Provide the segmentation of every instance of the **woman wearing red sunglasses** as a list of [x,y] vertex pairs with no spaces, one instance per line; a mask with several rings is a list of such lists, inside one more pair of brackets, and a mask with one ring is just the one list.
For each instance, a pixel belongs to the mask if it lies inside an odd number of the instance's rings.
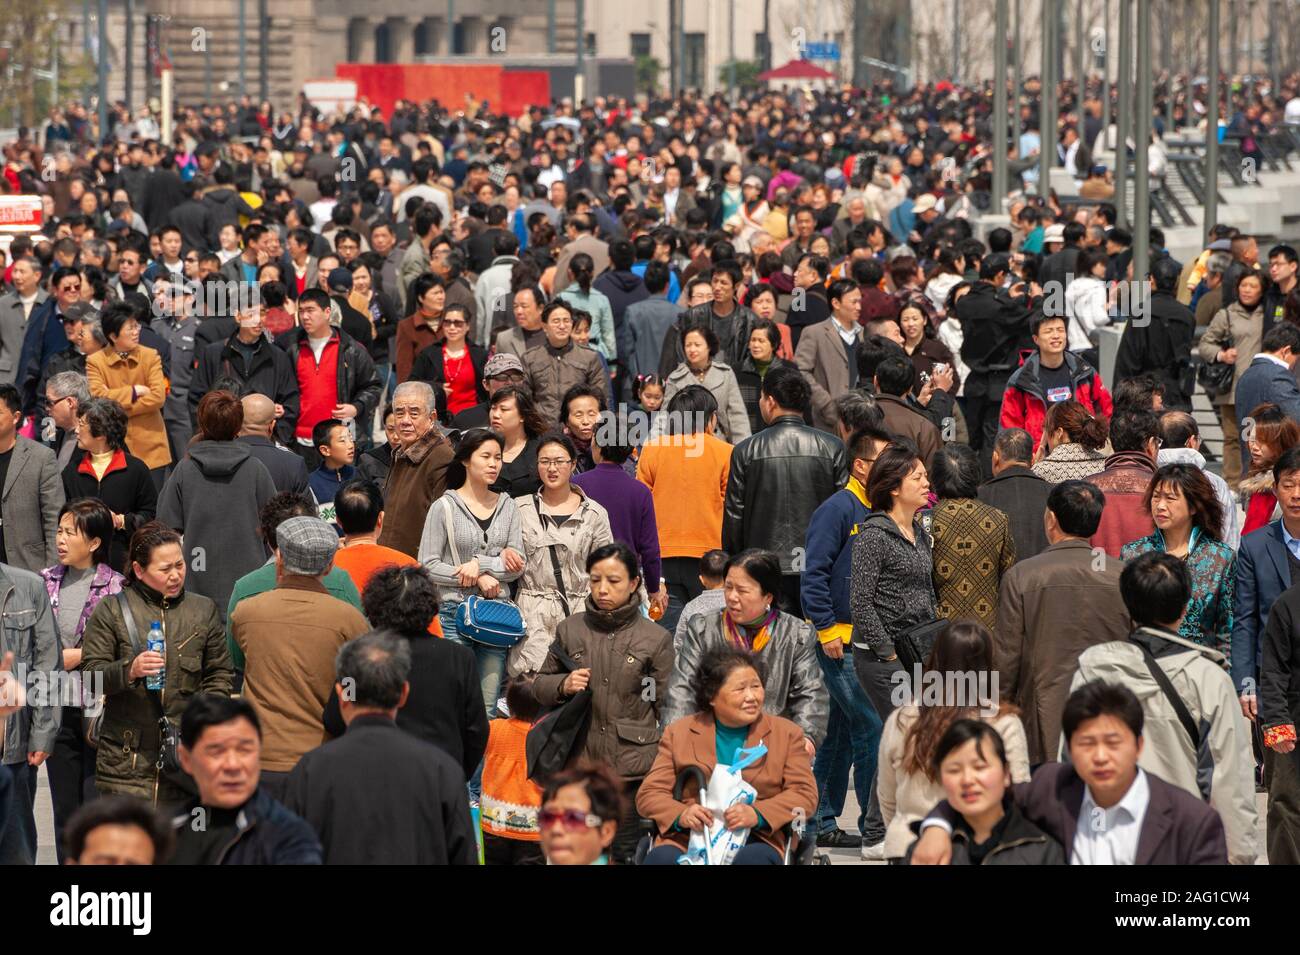
[[599,764],[584,764],[553,777],[545,789],[539,817],[541,844],[549,865],[608,865],[608,851],[613,841],[625,808],[622,783],[609,769]]

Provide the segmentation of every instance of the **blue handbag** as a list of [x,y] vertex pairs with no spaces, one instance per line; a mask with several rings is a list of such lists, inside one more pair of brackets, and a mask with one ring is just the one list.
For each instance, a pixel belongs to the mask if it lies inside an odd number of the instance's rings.
[[491,600],[478,595],[471,595],[460,604],[456,612],[456,624],[460,635],[477,643],[500,649],[509,649],[521,640],[526,632],[522,615],[519,609],[512,601],[498,599]]

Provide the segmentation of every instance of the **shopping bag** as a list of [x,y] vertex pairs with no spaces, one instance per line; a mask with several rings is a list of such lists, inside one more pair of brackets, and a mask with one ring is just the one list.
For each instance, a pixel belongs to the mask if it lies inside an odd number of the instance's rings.
[[755,788],[742,778],[742,771],[768,753],[765,744],[760,743],[755,747],[738,750],[736,761],[730,765],[716,765],[705,789],[699,795],[700,803],[712,811],[715,821],[699,831],[691,831],[686,852],[678,859],[678,864],[691,865],[730,865],[738,852],[746,844],[749,828],[730,830],[725,827],[724,816],[727,809],[736,804],[753,804],[756,798]]

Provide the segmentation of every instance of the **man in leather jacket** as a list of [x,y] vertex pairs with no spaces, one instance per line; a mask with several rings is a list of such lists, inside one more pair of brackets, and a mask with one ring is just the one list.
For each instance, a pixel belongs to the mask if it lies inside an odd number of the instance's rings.
[[763,382],[759,408],[769,427],[738,444],[733,453],[725,497],[722,537],[723,548],[732,556],[752,547],[776,552],[781,564],[783,609],[801,619],[800,579],[804,566],[804,544],[810,518],[821,503],[848,483],[848,463],[844,445],[837,437],[806,425],[802,416],[811,399],[811,388],[798,370],[782,368],[770,370]]

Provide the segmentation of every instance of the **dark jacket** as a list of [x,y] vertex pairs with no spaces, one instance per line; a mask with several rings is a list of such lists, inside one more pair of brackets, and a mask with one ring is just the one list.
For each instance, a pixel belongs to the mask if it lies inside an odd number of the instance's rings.
[[181,230],[184,248],[205,251],[219,249],[219,230],[212,227],[212,211],[201,199],[188,199],[171,209],[165,216],[167,222]]
[[385,715],[358,715],[343,735],[305,754],[289,776],[285,793],[285,807],[303,817],[320,836],[326,864],[473,865],[477,860],[477,845],[465,790],[466,780],[459,764],[439,748],[404,731]]
[[206,193],[202,201],[209,211],[211,227],[210,240],[210,248],[219,248],[217,240],[220,231],[225,225],[230,224],[239,227],[240,216],[250,217],[255,214],[255,210],[249,206],[232,186],[217,186]]
[[[364,346],[345,332],[336,330],[340,351],[337,367],[337,391],[339,403],[354,404],[358,410],[356,421],[365,423],[374,412],[380,398],[382,386],[373,361]],[[307,338],[306,330],[299,327],[290,330],[276,339],[275,344],[287,352],[295,372],[295,377],[300,348]]]
[[[439,420],[447,424],[451,417],[447,407],[448,397],[443,387],[446,383],[442,342],[424,348],[416,357],[407,379],[427,382],[432,386]],[[488,400],[488,394],[482,383],[484,367],[488,357],[487,349],[467,341],[466,346],[472,368],[475,387],[476,403]]]
[[451,445],[434,424],[427,432],[408,447],[395,452],[384,490],[385,512],[404,517],[384,523],[378,543],[417,558],[424,519],[432,502],[441,496],[446,488],[447,470],[455,454]]
[[[995,829],[991,841],[983,850],[982,865],[1065,865],[1067,861],[1062,845],[1025,818],[1012,799],[1006,798],[1004,802],[1005,816]],[[953,829],[951,865],[972,865],[972,834],[963,821],[957,821]],[[912,852],[916,845],[913,841],[901,864],[910,865]],[[919,835],[921,822],[912,824],[913,832]]]
[[775,418],[767,429],[739,443],[732,455],[724,504],[722,548],[732,555],[756,546],[779,554],[783,574],[800,574],[805,537],[812,515],[821,503],[847,484],[849,474],[845,447],[838,438],[805,425],[800,416],[791,414]]
[[1194,383],[1189,375],[1195,327],[1195,314],[1169,293],[1156,291],[1152,294],[1149,305],[1150,311],[1142,325],[1136,317],[1126,324],[1119,344],[1114,373],[1114,381],[1123,381],[1141,374],[1152,374],[1165,388],[1164,407],[1190,410]]
[[[580,757],[605,763],[626,780],[645,777],[654,760],[666,706],[668,681],[674,665],[673,638],[669,632],[641,615],[637,598],[618,610],[607,612],[599,610],[588,596],[584,610],[564,619],[556,630],[555,641],[579,667],[591,669],[589,688],[592,694],[592,717]],[[544,707],[553,707],[564,698],[561,687],[568,673],[551,648],[533,684],[534,695]]]
[[[320,842],[310,825],[278,802],[260,787],[241,809],[236,820],[237,834],[220,853],[216,865],[321,865],[323,860]],[[199,830],[193,826],[203,809],[195,799],[171,819],[178,849]]]
[[183,534],[190,568],[186,583],[190,590],[213,600],[224,614],[236,581],[265,563],[269,553],[258,532],[260,510],[277,491],[267,469],[253,457],[248,446],[236,441],[201,441],[191,444],[185,457],[175,468],[163,488],[158,504],[158,519]]
[[124,528],[113,532],[108,563],[115,571],[124,572],[130,537],[140,526],[154,519],[157,508],[157,491],[147,466],[143,461],[120,450],[115,453],[102,479],[96,479],[89,452],[78,449],[62,472],[62,478],[66,499],[71,502],[82,498],[98,498],[113,512],[124,516]]
[[[410,692],[406,704],[398,711],[396,721],[398,727],[427,742],[439,747],[460,765],[466,778],[472,776],[486,749],[489,731],[474,654],[468,647],[433,637],[422,636],[407,640],[411,653]],[[346,729],[340,713],[337,692],[333,690],[323,715],[324,729],[332,737],[342,736]]]
[[884,417],[884,428],[896,437],[906,439],[916,446],[927,469],[931,466],[934,454],[943,446],[942,436],[939,430],[924,413],[908,402],[906,397],[883,394],[877,394],[877,403]]
[[277,492],[291,491],[301,493],[309,491],[309,480],[305,460],[291,451],[279,447],[269,438],[259,435],[239,435],[236,440],[248,447],[252,457],[261,462],[270,475]]
[[[1065,246],[1057,252],[1044,257],[1039,267],[1038,284],[1045,289],[1056,287],[1063,293],[1068,283],[1067,277],[1079,277],[1077,262],[1081,250],[1077,244]],[[1049,287],[1049,282],[1056,284]]]
[[987,282],[979,280],[957,305],[956,312],[963,334],[961,357],[970,370],[965,393],[968,397],[984,397],[982,385],[970,379],[989,373],[1007,375],[1017,367],[1018,348],[1030,337],[1030,309],[1027,299],[1013,297]]
[[[684,311],[676,323],[670,326],[664,334],[658,370],[661,379],[666,380],[685,359],[682,341],[682,333],[693,327],[713,327],[713,302],[709,301]],[[745,357],[749,354],[748,345],[751,332],[756,316],[746,307],[737,305],[728,319],[735,327],[735,333],[728,348],[725,342],[715,358],[733,368],[740,367]],[[645,374],[654,370],[639,367],[640,373]]]
[[870,648],[885,658],[893,655],[893,640],[908,627],[934,619],[937,615],[933,578],[932,542],[918,518],[913,523],[914,542],[908,542],[888,513],[876,511],[861,524],[853,543],[850,585],[852,639],[855,647]]
[[[1239,427],[1258,405],[1265,403],[1276,404],[1291,420],[1300,420],[1300,388],[1292,371],[1263,355],[1256,355],[1247,369],[1240,377],[1237,384],[1235,409]],[[1243,458],[1245,465],[1249,465],[1249,449],[1243,444]]]
[[747,355],[743,365],[733,370],[750,425],[751,434],[756,434],[768,426],[762,417],[759,405],[763,377],[778,368],[797,369],[793,362],[774,356],[764,375],[760,375],[751,356]]
[[630,270],[619,271],[611,269],[596,278],[592,285],[594,289],[601,292],[609,299],[615,329],[617,357],[620,364],[628,365],[633,349],[633,342],[626,324],[626,311],[629,306],[649,298],[650,294],[646,288],[642,276]]
[[862,523],[871,515],[862,485],[851,478],[848,486],[830,497],[813,513],[807,532],[804,568],[801,580],[801,601],[805,614],[821,637],[837,625],[851,624],[850,590],[853,543]]
[[283,444],[293,443],[300,405],[299,388],[293,358],[264,338],[257,342],[257,348],[246,368],[243,355],[234,343],[235,335],[227,340],[196,348],[197,366],[189,385],[188,401],[192,423],[197,427],[197,411],[200,400],[222,379],[237,382],[240,386],[237,396],[260,394],[283,406],[286,413],[275,423],[276,433]]
[[[1218,813],[1200,799],[1150,773],[1145,773],[1149,789],[1149,801],[1139,834],[1135,865],[1228,865],[1225,834]],[[1026,820],[1062,846],[1073,847],[1086,787],[1071,764],[1047,763],[1038,768],[1029,782],[1014,785],[1011,796]],[[942,818],[950,824],[956,824],[959,815],[944,801],[927,818]]]
[[1012,465],[979,487],[977,494],[979,500],[1000,510],[1007,515],[1016,550],[1016,562],[1035,556],[1048,546],[1043,519],[1047,498],[1053,486],[1035,473],[1028,466]]
[[159,803],[180,801],[183,792],[158,775],[156,765],[159,746],[158,720],[155,706],[142,680],[129,680],[129,667],[142,648],[153,620],[161,622],[165,640],[165,685],[161,702],[168,718],[178,724],[189,701],[199,692],[230,696],[233,669],[218,609],[207,597],[184,591],[173,601],[138,583],[124,589],[141,645],[132,646],[117,598],[102,599],[85,626],[82,642],[82,673],[102,673],[105,701],[96,760],[96,785],[99,792],[132,795]]
[[[392,462],[393,447],[386,442],[370,448],[356,457],[356,466],[360,476],[377,484],[381,490],[385,487]],[[303,472],[304,485],[307,477],[304,463]]]
[[1242,537],[1237,554],[1233,625],[1231,640],[1231,675],[1239,693],[1244,692],[1250,679],[1257,686],[1263,657],[1264,634],[1272,609],[1283,593],[1289,591],[1293,582],[1280,519]]

